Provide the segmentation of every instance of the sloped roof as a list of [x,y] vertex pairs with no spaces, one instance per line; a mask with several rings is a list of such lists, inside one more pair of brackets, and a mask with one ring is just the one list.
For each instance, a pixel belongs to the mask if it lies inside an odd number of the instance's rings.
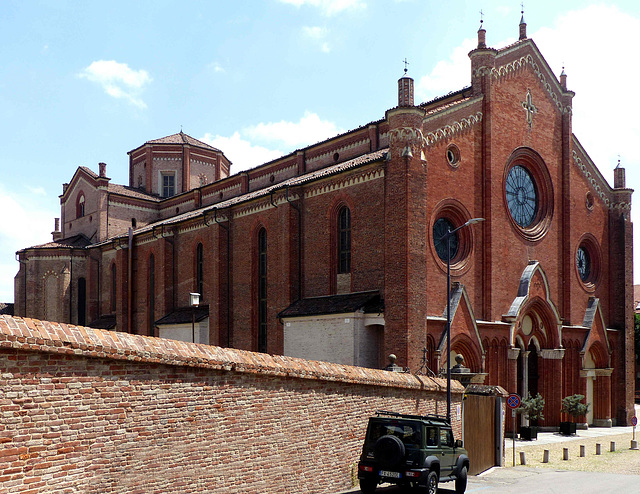
[[91,322],[88,326],[92,328],[99,329],[106,329],[111,330],[116,328],[116,315],[104,315]]
[[209,305],[201,305],[196,307],[183,307],[177,309],[165,316],[155,321],[155,325],[183,324],[195,322],[199,322],[209,317]]
[[145,144],[186,144],[203,148],[215,151],[220,151],[220,150],[208,144],[194,138],[182,132],[175,134],[167,136],[157,139],[147,141]]
[[158,195],[150,194],[138,188],[129,187],[124,185],[110,183],[108,186],[108,192],[125,196],[133,198],[142,199],[155,202],[160,202],[163,198],[159,197]]
[[74,236],[59,240],[50,242],[43,244],[25,248],[18,252],[20,252],[32,248],[43,248],[47,249],[64,248],[83,248],[91,245],[91,241],[83,234],[79,234]]
[[295,302],[278,314],[278,317],[297,317],[315,315],[340,314],[353,313],[362,309],[366,313],[382,313],[384,310],[384,304],[380,296],[379,291],[370,291],[337,295],[314,297],[302,299]]

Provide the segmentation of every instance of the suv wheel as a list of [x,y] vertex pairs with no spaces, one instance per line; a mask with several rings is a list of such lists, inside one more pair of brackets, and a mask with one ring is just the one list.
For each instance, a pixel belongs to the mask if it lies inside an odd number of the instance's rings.
[[434,471],[430,471],[427,478],[427,493],[430,494],[437,494],[438,476],[438,474]]
[[374,479],[360,479],[360,489],[362,494],[372,494],[375,492],[377,485],[377,481]]
[[456,494],[464,494],[467,486],[467,468],[465,465],[460,471],[457,476],[455,482],[455,488]]
[[375,444],[374,449],[374,459],[385,468],[392,468],[402,461],[405,455],[405,446],[401,439],[392,435],[386,435],[379,438]]

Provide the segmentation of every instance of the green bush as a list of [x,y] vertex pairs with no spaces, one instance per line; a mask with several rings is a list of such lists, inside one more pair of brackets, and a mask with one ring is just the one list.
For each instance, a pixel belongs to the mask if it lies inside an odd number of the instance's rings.
[[585,416],[588,412],[589,404],[581,403],[585,396],[581,394],[575,394],[570,396],[563,398],[562,403],[561,412],[569,415],[574,420],[581,416]]
[[544,420],[543,412],[545,404],[545,400],[539,393],[533,398],[529,392],[526,398],[523,399],[520,406],[515,412],[520,413],[526,417],[529,421]]

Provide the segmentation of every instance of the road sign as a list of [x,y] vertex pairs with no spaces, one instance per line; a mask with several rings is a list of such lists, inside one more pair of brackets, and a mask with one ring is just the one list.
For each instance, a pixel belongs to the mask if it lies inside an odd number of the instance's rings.
[[512,409],[515,409],[519,407],[521,403],[521,399],[519,395],[515,393],[511,393],[508,397],[506,402],[508,407]]
[[634,415],[631,419],[631,423],[634,428],[637,425],[638,421],[637,417],[635,416]]

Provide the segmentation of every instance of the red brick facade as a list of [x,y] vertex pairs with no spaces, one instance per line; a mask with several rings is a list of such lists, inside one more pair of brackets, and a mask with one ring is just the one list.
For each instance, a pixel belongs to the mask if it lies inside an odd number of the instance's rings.
[[[0,408],[3,418],[0,428],[0,493],[80,492],[85,493],[276,493],[332,493],[352,487],[368,416],[393,404],[393,409],[405,413],[444,413],[444,382],[440,379],[275,356],[54,323],[0,316]],[[453,383],[454,406],[461,403],[463,386]],[[454,414],[455,437],[460,437],[461,425]]]
[[[593,413],[584,420],[596,425],[626,424],[633,413],[633,324],[631,190],[625,187],[623,169],[618,170],[613,188],[606,182],[572,131],[573,92],[567,89],[567,75],[555,76],[526,32],[519,41],[501,50],[486,47],[481,29],[477,48],[470,53],[471,86],[424,104],[414,105],[411,78],[400,79],[399,106],[388,110],[383,119],[237,175],[228,175],[228,164],[221,152],[182,134],[150,142],[131,152],[131,186],[94,185],[96,193],[104,195],[97,226],[85,219],[71,230],[66,219],[53,244],[20,250],[21,269],[16,278],[16,314],[77,323],[82,308],[90,325],[110,317],[119,331],[157,335],[156,321],[188,305],[189,292],[197,291],[196,251],[201,243],[204,251],[202,302],[208,306],[210,344],[285,354],[289,320],[278,316],[297,301],[373,290],[384,299],[384,326],[377,365],[382,367],[389,352],[397,355],[399,365],[417,370],[426,347],[429,367],[437,373],[448,365],[444,340],[447,266],[438,253],[434,232],[445,219],[454,228],[475,217],[486,220],[457,232],[458,249],[452,260],[452,351],[464,355],[465,365],[489,383],[503,386],[508,392],[540,392],[547,402],[544,425],[558,426],[561,398],[574,392],[586,395]],[[136,187],[136,180],[156,187],[161,165],[178,156],[177,194],[167,200]],[[350,210],[349,273],[338,272],[338,213],[345,205]],[[81,168],[62,196],[63,208],[75,208],[82,181],[109,181]],[[207,154],[214,180],[196,187],[195,175],[203,172],[191,161],[196,154]],[[78,278],[86,279],[86,307],[79,307]],[[266,232],[266,257],[259,257],[258,232]],[[94,239],[91,228],[101,231],[108,225],[108,236]],[[324,359],[331,360],[331,350],[314,348]],[[332,315],[347,324],[353,317],[336,312]],[[96,203],[85,186],[86,206]],[[136,218],[130,241],[125,230]],[[328,340],[330,345],[345,345],[346,340]],[[526,195],[529,183],[536,197]]]

